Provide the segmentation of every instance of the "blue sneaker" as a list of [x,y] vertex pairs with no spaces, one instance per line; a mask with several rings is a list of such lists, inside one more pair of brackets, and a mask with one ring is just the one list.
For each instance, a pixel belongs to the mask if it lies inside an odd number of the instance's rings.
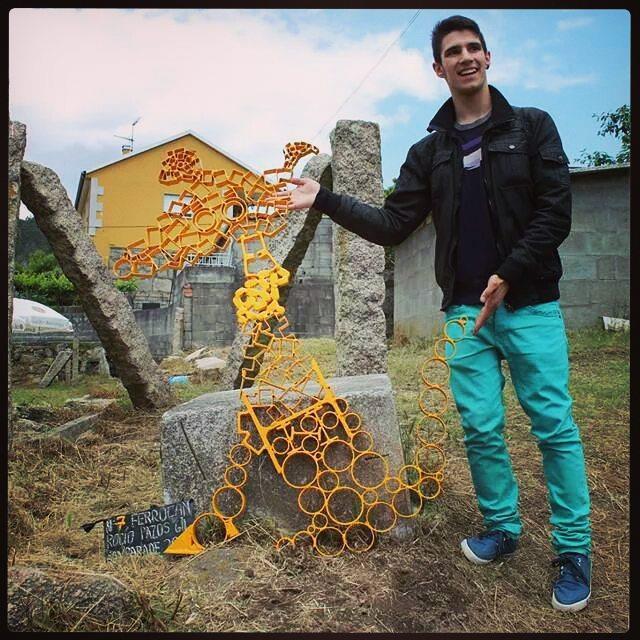
[[590,559],[587,555],[576,553],[563,553],[552,561],[552,565],[560,567],[559,577],[554,584],[552,600],[553,608],[560,611],[578,611],[586,607],[591,594],[590,585],[591,564]]
[[512,554],[517,549],[517,539],[511,537],[505,532],[501,530],[492,530],[483,532],[479,535],[466,538],[461,542],[461,548],[466,558],[474,564],[485,564],[504,556]]

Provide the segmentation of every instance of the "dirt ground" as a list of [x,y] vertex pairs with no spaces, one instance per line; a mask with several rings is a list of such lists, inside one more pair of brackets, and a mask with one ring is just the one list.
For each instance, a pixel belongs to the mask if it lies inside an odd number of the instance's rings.
[[[507,394],[507,440],[520,487],[521,511],[525,528],[517,553],[508,561],[480,567],[469,564],[459,551],[460,540],[481,527],[459,427],[452,426],[446,445],[448,459],[443,493],[416,520],[415,534],[402,543],[384,535],[370,552],[327,558],[315,556],[303,549],[274,549],[277,532],[260,522],[245,522],[242,535],[227,545],[210,546],[201,556],[178,558],[152,555],[104,561],[100,526],[85,534],[78,525],[102,516],[142,509],[160,501],[159,416],[120,408],[103,416],[94,433],[85,435],[74,445],[29,439],[17,442],[9,463],[9,564],[54,567],[73,573],[89,571],[112,574],[138,594],[142,611],[134,626],[116,631],[405,632],[528,632],[624,633],[629,627],[629,487],[628,338],[577,338],[572,355],[572,383],[576,418],[582,429],[592,498],[593,564],[592,598],[587,609],[577,614],[562,614],[550,608],[551,586],[557,570],[551,566],[549,514],[540,455],[528,431],[528,422],[509,390]],[[426,352],[423,346],[398,348],[390,359],[400,421],[410,418],[402,394],[415,400],[409,379]],[[88,615],[76,630],[107,630]],[[34,629],[66,630],[51,619],[44,628],[34,621]],[[57,422],[75,417],[71,411],[58,410]]]

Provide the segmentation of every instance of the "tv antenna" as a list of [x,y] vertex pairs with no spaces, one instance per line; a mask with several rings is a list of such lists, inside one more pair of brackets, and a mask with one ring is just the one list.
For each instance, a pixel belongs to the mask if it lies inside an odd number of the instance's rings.
[[130,143],[127,145],[122,145],[122,153],[127,154],[133,152],[133,145],[134,139],[133,135],[134,131],[134,126],[142,119],[139,117],[131,124],[131,136],[127,137],[114,134],[114,137],[116,137],[127,140]]

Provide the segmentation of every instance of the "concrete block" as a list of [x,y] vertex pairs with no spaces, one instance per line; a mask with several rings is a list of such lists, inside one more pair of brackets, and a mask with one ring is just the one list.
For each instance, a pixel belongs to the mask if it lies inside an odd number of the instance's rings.
[[621,280],[630,280],[630,260],[629,256],[615,256],[615,275],[616,279]]
[[[223,484],[223,474],[229,462],[227,455],[232,446],[237,443],[236,424],[236,413],[245,408],[240,399],[238,391],[232,390],[203,395],[168,411],[162,417],[161,437],[162,477],[165,503],[170,503],[181,499],[194,498],[198,511],[210,510],[211,494]],[[373,449],[387,460],[390,473],[395,474],[404,462],[390,380],[386,374],[332,378],[328,382],[336,395],[345,399],[351,410],[360,415],[363,427],[373,436]],[[283,532],[292,532],[304,528],[310,523],[310,517],[299,510],[297,502],[298,490],[288,486],[276,471],[267,453],[254,457],[246,468],[249,479],[243,489],[246,499],[246,515],[273,520]],[[410,534],[411,528],[396,526],[396,535]],[[310,385],[306,390],[315,394],[319,387]],[[310,403],[303,399],[300,408]]]
[[626,303],[628,300],[628,286],[625,286],[625,283],[614,281],[598,281],[589,283],[589,297],[591,303],[602,304],[607,305],[608,310],[602,315],[615,316],[614,309],[617,305]]
[[601,280],[612,280],[616,279],[615,258],[614,256],[602,256],[596,258],[597,270],[597,277]]
[[593,256],[564,256],[563,263],[564,274],[567,279],[576,280],[593,280],[597,278],[596,267],[596,262]]
[[222,369],[225,365],[225,361],[221,359],[214,356],[209,356],[211,357],[206,357],[195,360],[195,365],[197,369],[203,370]]
[[574,231],[572,230],[569,236],[565,240],[560,247],[561,256],[570,255],[582,255],[588,252],[589,242],[592,236],[597,235],[592,233],[584,231]]
[[560,302],[568,307],[588,304],[589,300],[589,292],[587,284],[581,280],[571,280],[567,278],[562,278],[559,283],[560,289]]

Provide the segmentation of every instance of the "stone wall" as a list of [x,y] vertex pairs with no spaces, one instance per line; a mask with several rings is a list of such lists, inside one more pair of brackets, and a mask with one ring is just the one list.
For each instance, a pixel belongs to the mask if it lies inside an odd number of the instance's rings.
[[[172,353],[173,327],[175,319],[176,304],[165,307],[146,309],[134,309],[134,316],[137,324],[141,329],[146,339],[153,357],[157,362]],[[74,328],[74,334],[83,342],[101,343],[97,335],[82,308],[76,307],[60,307],[56,309],[70,320]]]
[[[630,251],[629,200],[630,170],[628,166],[583,170],[571,170],[573,205],[571,234],[559,248],[564,270],[560,285],[560,299],[567,327],[572,329],[601,323],[600,316],[628,317],[630,294],[629,263]],[[395,248],[394,335],[396,340],[406,337],[429,337],[440,332],[444,315],[440,312],[441,292],[434,278],[434,230],[430,218],[403,243]]]
[[[14,333],[11,338],[10,347],[10,358],[12,363],[11,380],[13,384],[28,385],[37,384],[46,373],[60,351],[73,348],[73,337],[66,334],[28,334]],[[100,372],[100,359],[98,355],[98,350],[102,349],[99,342],[93,341],[83,341],[78,344],[78,373],[83,374],[94,374]],[[59,380],[69,380],[71,373],[72,361],[70,360],[55,378]]]

